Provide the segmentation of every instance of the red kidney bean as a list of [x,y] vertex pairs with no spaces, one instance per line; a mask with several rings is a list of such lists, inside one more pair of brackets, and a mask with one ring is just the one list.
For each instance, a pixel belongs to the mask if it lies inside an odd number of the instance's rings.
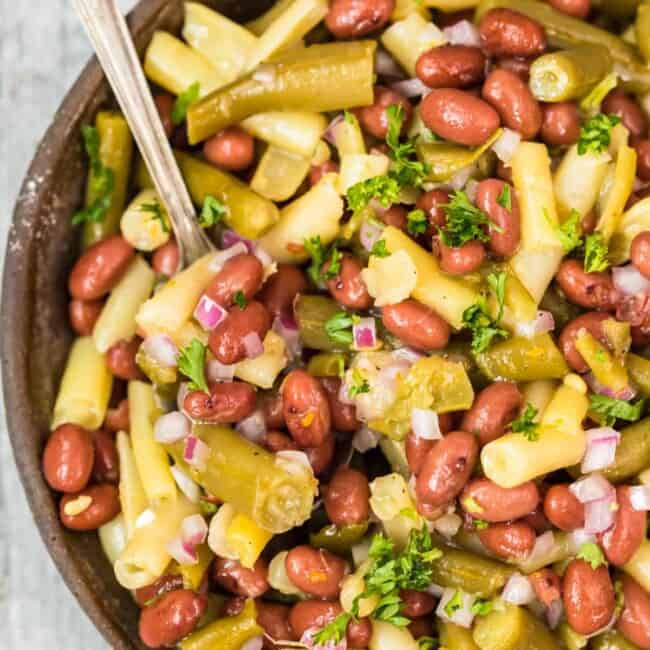
[[241,254],[227,260],[221,269],[213,279],[205,292],[208,297],[223,307],[228,308],[234,304],[235,295],[241,293],[248,300],[252,299],[262,286],[264,270],[260,260],[252,254]]
[[112,483],[117,484],[119,480],[119,459],[114,439],[110,434],[102,430],[92,431],[92,437],[94,448],[94,463],[92,473],[94,481],[98,483]]
[[555,484],[547,492],[544,499],[544,513],[550,522],[556,527],[564,531],[572,531],[584,527],[585,517],[585,511],[584,506],[575,496],[570,490],[568,484]]
[[301,447],[316,447],[322,444],[330,431],[331,423],[331,416],[327,394],[318,380],[304,370],[297,369],[290,372],[286,377],[282,387],[283,409],[284,418],[291,435]]
[[241,596],[232,596],[227,598],[224,604],[222,615],[227,616],[235,616],[240,614],[244,607],[246,602],[246,598]]
[[474,516],[491,523],[505,522],[521,518],[529,514],[536,508],[540,501],[540,496],[536,484],[530,480],[516,487],[510,488],[503,488],[486,478],[479,478],[471,481],[466,485],[460,498],[461,505],[465,511]]
[[309,174],[309,180],[310,186],[314,186],[326,175],[330,173],[338,173],[339,169],[339,165],[336,161],[328,160],[319,165],[312,165]]
[[602,325],[603,321],[607,320],[612,317],[610,315],[598,312],[589,312],[579,316],[567,324],[564,328],[558,340],[559,346],[568,364],[576,371],[580,373],[585,373],[589,371],[589,367],[581,355],[576,348],[575,343],[578,334],[582,329],[588,332],[603,345],[608,345],[608,341],[604,333]]
[[167,574],[162,576],[150,585],[134,590],[134,597],[139,607],[143,608],[159,597],[171,591],[183,589],[184,583],[182,575],[178,574]]
[[298,445],[287,435],[279,431],[275,431],[271,430],[266,432],[263,442],[264,446],[270,451],[275,452],[289,450],[299,450]]
[[587,309],[593,309],[601,311],[605,311],[614,309],[619,296],[615,289],[609,272],[597,272],[587,273],[584,269],[582,264],[578,260],[572,259],[563,261],[556,275],[556,281],[564,293],[571,302]]
[[210,383],[209,388],[210,392],[206,393],[202,391],[191,391],[186,395],[183,405],[188,414],[194,419],[217,424],[230,423],[235,423],[247,417],[255,410],[256,402],[256,395],[253,386],[245,382],[234,381],[228,382]]
[[505,126],[520,133],[525,140],[533,139],[540,130],[542,123],[542,113],[539,104],[526,84],[513,72],[503,69],[496,69],[490,73],[483,86],[482,97],[497,110]]
[[421,54],[416,63],[416,73],[422,82],[432,88],[465,88],[473,86],[483,81],[486,62],[486,57],[479,48],[460,45],[447,45],[433,48]]
[[393,226],[403,231],[406,230],[407,224],[407,211],[403,206],[397,205],[393,205],[379,215],[384,224]]
[[597,216],[594,210],[590,210],[588,213],[581,218],[580,224],[583,234],[590,234],[594,231],[597,224]]
[[382,28],[388,21],[395,8],[395,0],[333,0],[330,5],[329,10],[325,18],[325,24],[330,32],[338,39],[349,39],[358,38],[374,32]]
[[[293,606],[289,615],[289,622],[295,638],[299,640],[308,628],[321,628],[331,622],[343,611],[341,605],[337,602],[317,600],[305,600],[297,603]],[[362,618],[357,622],[351,621],[347,626],[346,637],[348,647],[361,648],[367,647],[371,636],[371,627],[367,618]]]
[[348,571],[349,567],[343,559],[323,549],[316,549],[306,545],[295,547],[289,551],[285,559],[285,570],[290,581],[304,592],[320,599],[331,599],[338,598],[341,581]]
[[111,291],[120,279],[134,255],[134,248],[120,235],[114,235],[91,246],[79,257],[72,270],[68,279],[68,286],[70,294],[76,299],[90,301],[101,298]]
[[414,639],[418,639],[425,636],[435,636],[433,624],[429,617],[422,617],[412,620],[411,622],[407,627]]
[[630,486],[617,486],[616,491],[618,509],[615,514],[614,525],[608,530],[598,536],[608,561],[615,566],[622,566],[628,562],[636,552],[646,536],[647,520],[646,512],[635,510],[630,501]]
[[280,393],[276,393],[266,392],[261,395],[259,399],[259,405],[263,412],[266,426],[267,429],[280,429],[284,428],[285,424],[283,413],[282,397]]
[[601,112],[608,115],[615,115],[621,118],[622,123],[629,131],[632,137],[641,138],[646,137],[648,130],[648,120],[643,111],[635,99],[626,94],[623,90],[616,89],[611,91],[602,102]]
[[518,202],[514,188],[509,185],[510,208],[499,205],[498,200],[502,195],[507,184],[501,180],[492,178],[481,181],[478,185],[475,201],[476,205],[488,215],[490,219],[498,228],[490,228],[489,233],[490,239],[487,245],[493,254],[502,258],[511,257],[516,251],[519,245],[521,235],[520,228],[520,212]]
[[141,611],[139,623],[139,634],[142,641],[147,647],[154,648],[164,647],[169,648],[176,646],[181,640],[192,632],[207,609],[207,598],[186,589],[180,589],[166,594],[158,600]]
[[472,240],[459,247],[450,247],[439,241],[438,245],[440,253],[440,267],[444,272],[455,275],[460,275],[476,271],[482,264],[485,259],[485,247],[479,240]]
[[293,314],[293,303],[296,296],[307,289],[309,285],[306,277],[303,271],[292,265],[280,264],[276,273],[270,276],[259,295],[259,299],[273,317],[279,317]]
[[104,428],[109,431],[115,433],[119,431],[123,431],[128,432],[130,428],[129,415],[128,399],[124,399],[119,402],[116,408],[108,408],[105,420],[103,424]]
[[250,598],[258,598],[268,591],[269,585],[267,580],[268,572],[268,566],[265,560],[258,558],[252,569],[242,566],[238,560],[234,560],[216,557],[212,565],[211,574],[212,579],[222,587],[233,594]]
[[506,428],[516,417],[523,402],[523,396],[515,383],[504,381],[499,381],[491,384],[481,391],[475,399],[474,403],[463,417],[461,429],[470,432],[478,437],[481,445],[485,445],[504,434]]
[[650,231],[643,231],[636,235],[633,240],[631,245],[630,254],[631,261],[643,276],[650,279]]
[[446,214],[442,206],[448,204],[450,197],[447,191],[439,189],[435,189],[423,193],[419,198],[416,204],[416,208],[424,210],[428,220],[427,230],[424,237],[430,238],[438,235],[438,230],[446,224]]
[[529,575],[529,579],[537,597],[542,603],[548,607],[553,601],[561,599],[561,580],[556,572],[548,568],[544,568]]
[[520,522],[513,523],[501,523],[493,524],[479,531],[478,535],[481,542],[486,548],[499,557],[506,559],[522,559],[527,557],[534,547],[536,536],[534,529],[526,523]]
[[[98,484],[86,488],[77,493],[64,495],[60,503],[59,513],[63,525],[72,530],[83,531],[95,530],[112,520],[121,510],[117,487],[111,484]],[[82,512],[76,514],[66,514],[66,505],[87,497],[91,500],[89,504]]]
[[508,183],[512,185],[513,181],[512,172],[512,167],[508,166],[500,160],[498,160],[497,165],[497,176]]
[[80,426],[73,424],[62,424],[52,432],[47,442],[43,455],[43,473],[48,484],[55,490],[67,493],[75,493],[85,488],[91,475],[95,455],[91,434]]
[[467,92],[456,89],[434,89],[424,97],[420,106],[421,117],[425,124],[429,128],[436,134],[450,141],[468,146],[478,146],[484,143],[496,130],[499,126],[500,120],[498,113],[485,101]]
[[348,467],[340,467],[335,473],[324,492],[324,506],[330,521],[337,526],[345,526],[363,523],[368,520],[370,508],[369,503],[370,493],[368,479],[362,472]]
[[631,329],[632,346],[636,348],[644,347],[650,344],[650,333],[644,331],[643,327],[639,326],[633,327]]
[[454,499],[460,492],[471,475],[477,460],[478,452],[478,443],[474,435],[459,430],[448,434],[436,443],[428,453],[416,482],[416,492],[418,500],[435,507],[444,505]]
[[74,299],[69,302],[69,317],[70,323],[75,333],[81,336],[87,336],[91,335],[96,322],[100,315],[103,308],[103,302],[99,301],[85,301]]
[[180,255],[178,244],[174,239],[171,239],[156,249],[152,255],[151,262],[153,270],[158,274],[165,276],[170,277],[176,273],[179,267]]
[[106,353],[106,363],[109,370],[114,376],[127,381],[132,380],[143,380],[145,377],[136,362],[136,355],[142,341],[139,337],[135,337],[130,341],[120,340],[109,348]]
[[637,176],[643,181],[650,181],[650,140],[648,139],[638,140],[634,145],[637,153]]
[[535,531],[539,535],[551,529],[552,525],[546,517],[543,511],[543,505],[541,502],[534,511],[522,518],[522,521],[530,525]]
[[587,17],[591,9],[591,0],[547,0],[550,5],[556,10],[573,17],[583,19]]
[[385,140],[388,129],[388,117],[386,109],[390,106],[395,105],[402,106],[404,119],[402,125],[402,133],[406,132],[412,115],[413,110],[411,105],[407,98],[397,92],[377,84],[374,89],[374,97],[372,105],[355,109],[354,112],[358,119],[362,128],[368,133],[381,140]]
[[621,577],[624,600],[624,606],[617,623],[617,629],[627,640],[644,650],[650,650],[650,594],[633,579],[623,573]]
[[411,619],[425,616],[433,612],[436,607],[437,601],[432,595],[426,592],[409,589],[401,589],[400,596],[404,604],[402,611],[403,615]]
[[229,314],[210,334],[208,344],[211,351],[217,360],[223,364],[230,365],[246,359],[247,354],[244,339],[247,335],[256,334],[262,342],[266,334],[270,328],[271,324],[270,316],[264,305],[256,301],[249,301],[245,308],[234,307]]
[[169,140],[173,134],[175,127],[172,118],[173,109],[175,101],[172,95],[165,93],[159,93],[154,96],[154,101],[166,136]]
[[547,145],[554,146],[568,146],[578,142],[580,131],[581,117],[578,108],[574,102],[563,102],[544,104],[542,106],[542,113],[543,117],[541,129],[541,138]]
[[333,459],[335,450],[335,439],[332,434],[328,434],[320,446],[303,448],[302,451],[306,454],[312,468],[314,475],[318,476],[325,472],[329,467]]
[[334,430],[341,432],[355,432],[361,427],[361,423],[356,419],[356,408],[354,405],[341,403],[338,396],[341,384],[341,380],[337,377],[321,377],[320,381],[327,394],[329,403],[331,418],[331,424]]
[[[327,287],[330,293],[335,300],[342,305],[350,309],[360,311],[366,310],[372,306],[373,301],[360,274],[365,266],[355,257],[345,252],[340,261],[340,272],[334,277],[327,281]],[[323,272],[328,272],[331,265],[329,260],[323,265]]]
[[580,634],[587,635],[594,633],[609,623],[614,613],[615,605],[615,597],[614,590],[607,567],[603,566],[593,570],[591,565],[583,560],[576,559],[569,564],[563,576],[563,599],[566,617],[573,630]]
[[362,618],[357,621],[351,620],[347,627],[346,638],[349,648],[365,648],[369,645],[372,635],[372,627],[368,618]]
[[412,431],[407,436],[405,443],[405,447],[407,459],[411,472],[416,475],[420,473],[422,467],[428,453],[435,444],[435,440],[428,440],[415,435]]
[[382,310],[382,321],[387,330],[409,346],[424,350],[443,349],[447,345],[450,335],[450,328],[447,322],[443,319],[430,308],[412,299],[408,299],[396,304],[385,306]]
[[507,9],[492,9],[483,16],[479,26],[479,32],[483,50],[491,56],[504,57],[531,57],[543,54],[547,46],[546,34],[544,28],[536,21],[519,12]]
[[529,59],[520,57],[510,57],[506,58],[502,58],[497,61],[498,68],[515,74],[523,82],[527,84],[530,76],[530,69],[533,59]]
[[[256,603],[257,615],[257,622],[264,630],[267,636],[273,639],[280,640],[290,640],[293,634],[289,622],[290,607],[287,605],[257,599]],[[269,638],[265,637],[263,646],[264,650],[274,650],[280,646],[273,643]]]
[[203,146],[203,154],[208,162],[220,168],[232,171],[241,171],[247,168],[252,164],[254,157],[254,141],[253,137],[238,127],[229,127],[208,139]]

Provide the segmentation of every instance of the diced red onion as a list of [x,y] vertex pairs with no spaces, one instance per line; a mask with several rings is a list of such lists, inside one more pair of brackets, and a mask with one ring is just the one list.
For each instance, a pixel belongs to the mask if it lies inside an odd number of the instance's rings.
[[191,421],[181,411],[173,411],[159,417],[156,421],[154,427],[154,438],[158,443],[169,444],[174,443],[184,439],[190,435],[191,431]]
[[241,242],[245,245],[248,253],[254,253],[254,245],[252,241],[239,235],[239,234],[232,230],[227,229],[222,232],[221,240],[223,249],[228,249]]
[[326,643],[316,643],[314,640],[314,636],[323,628],[312,627],[305,630],[299,642],[308,650],[347,650],[347,642],[345,634],[340,642],[330,641]]
[[476,169],[476,164],[471,164],[461,169],[453,175],[449,182],[450,187],[455,190],[459,190],[463,189],[472,175]]
[[479,183],[474,179],[470,178],[467,182],[464,191],[467,196],[471,202],[475,202],[478,190]]
[[601,384],[591,372],[583,375],[583,378],[593,393],[621,400],[628,401],[636,397],[637,393],[636,389],[629,385],[619,391],[615,391],[608,387]]
[[521,135],[517,132],[506,128],[503,133],[491,147],[494,152],[497,156],[505,165],[509,165],[521,141]]
[[640,485],[638,486],[633,486],[628,488],[629,499],[633,509],[639,511],[650,511],[650,486],[644,485]]
[[531,584],[529,578],[518,573],[514,573],[507,581],[501,595],[502,600],[515,605],[527,605],[535,599],[535,592]]
[[612,494],[604,498],[595,501],[591,501],[585,504],[585,532],[596,534],[604,532],[613,526],[615,518],[616,500],[615,491]]
[[215,359],[211,359],[206,362],[206,377],[209,382],[214,382],[231,381],[234,377],[237,364],[226,365],[221,363]]
[[253,331],[245,335],[242,339],[246,353],[247,358],[253,359],[258,357],[264,353],[264,347],[261,339],[258,333]]
[[639,293],[650,294],[650,280],[643,276],[638,270],[635,265],[631,263],[627,265],[612,268],[612,280],[615,288],[623,294],[627,296],[635,295]]
[[538,559],[542,559],[546,558],[553,548],[555,544],[555,539],[553,531],[547,531],[536,538],[534,546],[528,557],[528,561],[533,563]]
[[258,409],[246,418],[242,420],[236,425],[236,429],[246,438],[250,441],[259,444],[264,439],[266,432],[266,425],[264,415],[261,409]]
[[264,635],[258,635],[249,639],[245,643],[241,645],[240,650],[262,650],[264,642]]
[[477,27],[471,22],[467,20],[461,20],[448,27],[444,28],[443,32],[447,37],[451,45],[463,45],[471,47],[480,47],[481,45],[480,36]]
[[204,469],[210,453],[210,449],[208,445],[194,435],[191,435],[186,439],[184,453],[184,460],[189,464],[198,469]]
[[571,491],[581,503],[587,503],[604,499],[609,497],[615,492],[613,487],[601,473],[594,473],[571,484],[569,488]]
[[177,395],[177,409],[181,412],[187,416],[188,415],[184,408],[184,402],[186,397],[190,391],[188,387],[188,382],[180,382],[179,389]]
[[360,241],[365,250],[371,251],[374,245],[381,237],[383,230],[383,226],[374,221],[364,220],[361,226],[359,234]]
[[430,409],[413,408],[411,412],[411,426],[414,434],[418,437],[427,440],[436,440],[442,438],[442,434],[440,429],[438,416],[436,412]]
[[438,598],[442,596],[444,592],[444,588],[436,583],[432,583],[424,590],[428,593]]
[[168,335],[162,334],[158,334],[147,337],[142,344],[142,348],[145,355],[162,366],[169,367],[176,367],[177,361],[179,354],[179,350],[173,341]]
[[433,521],[433,529],[445,537],[450,538],[454,537],[458,532],[463,522],[460,516],[454,513],[447,513]]
[[201,545],[206,540],[208,533],[208,526],[203,516],[199,514],[195,514],[184,518],[181,524],[181,537],[184,542],[194,547]]
[[200,499],[201,493],[200,487],[178,467],[175,465],[170,468],[170,470],[178,487],[185,496],[193,503],[198,503]]
[[587,442],[587,448],[581,466],[581,472],[584,474],[607,468],[614,462],[617,447],[621,437],[619,432],[610,427],[603,427],[599,428],[591,429],[586,432]]
[[377,344],[376,327],[375,319],[371,317],[362,318],[353,325],[353,337],[355,350],[371,350],[375,348]]
[[[472,611],[472,607],[474,600],[474,596],[460,590],[452,588],[446,588],[443,593],[436,611],[437,616],[444,620],[455,624],[465,628],[470,628],[474,618]],[[462,604],[460,608],[454,611],[450,617],[445,610],[445,607],[450,600],[452,600],[457,592],[459,592]]]
[[577,554],[584,544],[592,543],[596,543],[596,537],[591,533],[586,532],[585,528],[581,528],[573,530],[569,534],[569,545],[571,554]]
[[558,626],[562,618],[564,610],[562,600],[558,598],[552,601],[548,607],[546,613],[546,618],[549,626],[551,630],[555,630]]
[[217,327],[228,315],[227,310],[203,293],[194,311],[194,317],[205,331],[210,331]]
[[338,125],[343,122],[344,118],[343,113],[339,113],[333,118],[327,127],[322,137],[326,141],[333,146],[336,146],[335,130]]
[[531,321],[522,323],[517,323],[515,329],[515,333],[520,336],[530,339],[534,337],[554,330],[555,326],[554,318],[552,313],[541,309],[537,314],[536,318]]
[[179,565],[193,565],[198,563],[198,555],[195,548],[178,537],[171,540],[166,547],[169,554]]
[[423,96],[429,93],[432,89],[421,81],[418,77],[408,79],[395,82],[390,85],[390,88],[394,91],[408,98],[411,98]]
[[393,57],[385,50],[380,48],[376,52],[375,56],[374,69],[376,74],[381,76],[398,78],[402,78],[405,76],[403,70]]
[[249,252],[247,246],[242,240],[229,247],[216,253],[210,265],[210,270],[214,272],[218,272],[228,260],[239,255],[246,254]]
[[407,361],[412,364],[425,357],[425,355],[409,347],[405,346],[392,351],[392,356],[398,359],[402,359]]
[[[389,210],[391,206],[384,206],[378,199],[374,198],[367,204],[375,213],[377,216],[381,217]],[[374,148],[369,152],[374,155],[385,155],[384,153]]]
[[284,341],[290,358],[294,359],[300,357],[302,350],[302,344],[298,327],[296,322],[292,315],[286,314],[276,318],[273,323],[272,328]]
[[369,427],[364,426],[355,433],[352,439],[352,447],[360,453],[364,453],[373,448],[377,447],[379,440],[379,435],[368,428]]

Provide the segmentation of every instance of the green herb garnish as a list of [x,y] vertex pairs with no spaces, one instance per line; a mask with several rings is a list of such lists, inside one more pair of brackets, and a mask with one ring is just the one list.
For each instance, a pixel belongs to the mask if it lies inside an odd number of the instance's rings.
[[608,247],[601,233],[596,232],[588,235],[585,240],[585,247],[584,268],[587,273],[604,271],[609,267],[608,254]]
[[608,149],[611,142],[611,130],[622,121],[618,116],[599,113],[595,116],[584,123],[581,128],[577,148],[578,154],[583,155],[590,151],[596,153],[601,153]]
[[[579,247],[582,243],[581,220],[580,213],[573,208],[565,221],[557,227],[557,233],[565,252],[568,253]],[[548,220],[548,215],[545,209],[545,213]]]
[[248,302],[244,293],[240,289],[234,294],[233,301],[238,307],[243,310],[247,306]]
[[461,609],[463,606],[462,592],[460,590],[456,590],[452,598],[448,600],[443,609],[449,618],[452,618],[455,612]]
[[174,125],[180,125],[186,118],[187,111],[191,104],[195,103],[199,98],[200,90],[200,82],[195,82],[189,86],[186,90],[179,95],[176,99],[173,106],[171,118]]
[[151,203],[144,203],[140,205],[139,210],[142,212],[147,212],[151,214],[151,220],[156,220],[160,222],[162,231],[165,233],[169,233],[170,229],[161,204],[157,200]]
[[457,189],[452,196],[449,203],[440,205],[446,215],[446,223],[440,230],[442,242],[448,247],[460,247],[472,240],[489,241],[489,236],[486,226],[499,232],[503,230],[492,222],[484,212],[472,204],[465,192]]
[[[320,236],[318,235],[304,241],[304,247],[311,257],[311,263],[307,271],[309,276],[315,285],[319,286],[328,280],[337,276],[341,271],[341,265],[342,255],[335,244],[328,249],[323,246]],[[323,267],[328,260],[329,265],[326,271],[323,271]]]
[[194,339],[190,344],[181,350],[178,360],[178,368],[179,372],[189,379],[188,388],[190,391],[197,390],[209,392],[209,390],[205,375],[206,346],[197,339]]
[[348,624],[352,617],[349,613],[343,612],[314,635],[312,640],[315,644],[319,645],[336,644],[342,641],[345,636]]
[[477,530],[484,530],[488,528],[489,526],[488,522],[480,519],[475,519],[473,523],[474,523],[474,528]]
[[471,609],[472,613],[476,616],[487,616],[492,610],[493,605],[491,600],[479,598],[477,598],[472,605]]
[[590,411],[598,416],[599,421],[606,426],[611,426],[619,419],[631,422],[637,422],[641,417],[645,403],[645,399],[641,398],[634,402],[630,402],[601,395],[593,394],[589,396],[590,402]]
[[376,199],[383,207],[388,207],[397,201],[401,191],[401,187],[396,179],[386,175],[373,177],[355,184],[348,189],[346,196],[348,206],[353,212],[357,212],[365,208],[371,200]]
[[211,195],[207,195],[204,200],[201,211],[199,215],[199,225],[203,228],[210,228],[221,222],[227,213],[227,207],[217,198]]
[[603,553],[600,547],[594,543],[586,543],[581,546],[576,557],[590,564],[592,569],[595,570],[601,566],[606,566],[607,564]]
[[505,209],[510,213],[512,209],[512,203],[511,190],[510,186],[506,183],[503,187],[496,201],[498,205],[499,205]]
[[535,419],[539,413],[538,409],[528,402],[526,407],[522,414],[516,419],[512,421],[511,426],[512,433],[521,433],[531,442],[539,439],[539,426]]
[[361,394],[368,393],[370,392],[370,386],[366,378],[361,373],[358,368],[353,368],[351,372],[352,378],[352,383],[347,390],[349,398],[353,398]]
[[498,313],[495,319],[491,318],[485,298],[481,297],[478,302],[466,309],[463,314],[463,323],[472,333],[472,348],[476,353],[484,352],[491,344],[495,338],[508,338],[510,332],[498,326],[504,313],[505,293],[505,286],[507,278],[507,272],[501,272],[497,274],[492,273],[487,277],[488,284],[495,294],[498,302]]
[[378,239],[374,244],[372,248],[370,253],[375,256],[383,258],[384,257],[390,256],[391,253],[388,250],[386,246],[386,241],[382,239]]
[[330,318],[325,324],[324,328],[327,335],[333,342],[345,345],[351,345],[353,341],[352,327],[354,323],[353,316],[347,312],[341,311]]
[[425,233],[428,226],[428,220],[425,211],[421,209],[414,209],[407,214],[407,229],[409,233],[415,236]]

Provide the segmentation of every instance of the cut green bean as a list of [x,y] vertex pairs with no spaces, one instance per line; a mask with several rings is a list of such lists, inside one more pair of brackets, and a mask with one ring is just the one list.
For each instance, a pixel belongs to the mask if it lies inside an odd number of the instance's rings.
[[294,310],[299,329],[301,339],[305,347],[313,349],[326,351],[347,350],[349,345],[331,338],[326,332],[325,325],[332,317],[342,312],[338,304],[333,300],[324,296],[310,295],[299,295],[294,306]]

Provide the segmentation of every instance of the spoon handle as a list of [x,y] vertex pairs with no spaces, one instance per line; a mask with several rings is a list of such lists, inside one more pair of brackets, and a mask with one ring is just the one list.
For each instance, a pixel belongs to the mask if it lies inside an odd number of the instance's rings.
[[125,20],[113,0],[74,0],[74,6],[89,37],[104,71],[124,114],[153,180],[156,189],[168,213],[180,251],[181,263],[190,263],[212,250],[213,246],[197,222],[195,210],[165,133]]

